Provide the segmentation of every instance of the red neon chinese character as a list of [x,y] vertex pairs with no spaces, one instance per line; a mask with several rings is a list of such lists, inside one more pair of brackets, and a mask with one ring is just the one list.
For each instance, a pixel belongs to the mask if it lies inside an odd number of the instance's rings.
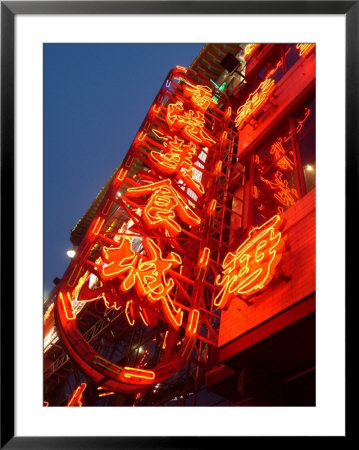
[[260,45],[261,44],[247,44],[245,48],[243,56],[245,60],[248,60],[250,57],[254,52]]
[[295,188],[289,188],[287,180],[282,179],[283,174],[279,170],[275,174],[275,178],[274,182],[261,177],[261,180],[271,187],[271,189],[278,191],[274,196],[283,206],[288,207],[292,205],[298,200],[299,196]]
[[315,44],[296,44],[296,48],[299,50],[299,54],[300,56],[307,55],[315,48]]
[[308,118],[311,113],[311,112],[310,108],[305,108],[304,110],[304,114],[302,119],[300,120],[296,120],[296,131],[297,133],[301,132],[302,129],[304,124]]
[[[285,150],[283,146],[283,140],[284,139],[280,138],[278,140],[273,143],[270,149],[270,154],[272,154],[277,161],[276,164],[278,167],[284,170],[293,170],[294,168],[294,163],[287,155],[283,156],[285,152]],[[288,153],[292,153],[291,151]]]
[[237,128],[241,128],[245,120],[248,119],[256,113],[267,101],[269,97],[275,88],[275,81],[269,78],[260,84],[256,90],[251,94],[244,105],[237,109],[237,115],[235,121]]
[[181,231],[181,227],[174,218],[178,215],[181,221],[191,226],[198,225],[201,220],[187,205],[183,198],[173,187],[170,179],[161,181],[136,188],[129,188],[125,195],[129,197],[137,197],[147,195],[151,195],[145,207],[143,217],[146,224],[150,229],[159,227],[164,229],[171,237],[177,236]]
[[[160,303],[163,317],[175,330],[182,324],[182,317],[183,313],[180,308],[176,309],[170,296],[170,293],[174,285],[173,279],[168,277],[168,271],[172,268],[176,267],[182,263],[180,256],[176,253],[172,252],[165,258],[162,257],[162,252],[159,246],[151,239],[147,238],[142,241],[143,246],[145,250],[145,255],[137,253],[132,249],[128,238],[124,237],[121,242],[119,247],[103,248],[103,259],[107,264],[102,267],[102,272],[100,276],[102,280],[110,280],[115,278],[119,278],[123,280],[120,286],[121,292],[127,292],[134,287],[138,297],[141,299],[146,299],[150,304],[155,303]],[[130,324],[133,317],[132,300],[129,300],[126,305],[126,314]],[[146,309],[144,304],[142,304],[143,308],[138,311],[142,314],[142,319],[146,325],[146,313],[141,313]]]
[[203,112],[190,110],[186,113],[181,102],[176,102],[178,103],[168,105],[166,118],[169,125],[183,129],[184,134],[197,145],[199,144],[209,146],[211,146],[217,142],[204,130],[205,121]]
[[209,86],[199,85],[194,86],[192,85],[184,85],[184,92],[185,96],[191,97],[192,103],[196,106],[203,111],[205,111],[214,103],[212,100],[212,91]]
[[193,178],[195,175],[192,163],[192,157],[197,154],[197,148],[191,141],[190,144],[184,145],[184,141],[175,136],[172,138],[164,135],[156,130],[153,130],[154,134],[160,139],[164,140],[164,147],[168,147],[168,151],[165,153],[151,151],[149,158],[155,167],[162,173],[169,175],[176,175],[176,179],[182,179],[196,194],[200,196],[204,194],[204,189],[201,183]]
[[281,258],[281,252],[283,248],[283,239],[281,239],[281,232],[278,231],[280,224],[280,216],[276,215],[261,226],[251,230],[247,239],[239,247],[234,253],[230,252],[226,255],[222,265],[223,269],[222,275],[218,275],[216,281],[216,285],[223,287],[213,302],[216,306],[222,309],[226,307],[233,296],[238,295],[245,297],[255,294],[266,286],[273,279],[276,268]]
[[161,166],[161,171],[168,174],[172,174],[178,170],[183,162],[186,161],[191,164],[192,160],[192,157],[197,154],[197,149],[195,145],[191,142],[184,146],[184,140],[179,139],[178,136],[174,136],[174,138],[165,135],[157,130],[153,130],[154,134],[160,139],[164,141],[164,147],[168,147],[168,151],[165,153],[151,151],[150,155],[153,160]]

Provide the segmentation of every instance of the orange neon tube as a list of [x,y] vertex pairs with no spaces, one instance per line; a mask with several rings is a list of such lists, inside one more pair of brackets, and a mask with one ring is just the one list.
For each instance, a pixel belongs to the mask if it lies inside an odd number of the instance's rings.
[[133,318],[131,321],[131,308],[130,310],[133,300],[130,300],[126,302],[125,312],[127,320],[130,326],[133,326],[135,322],[135,321]]
[[119,181],[123,181],[126,176],[128,172],[129,171],[123,168],[121,168],[118,173],[117,178]]
[[127,373],[124,372],[124,376],[125,378],[129,378],[134,377],[147,379],[151,380],[155,379],[155,372],[146,370],[129,367],[124,367],[124,371]]
[[209,259],[210,254],[210,250],[208,247],[204,247],[201,253],[199,261],[199,265],[202,266],[207,266]]
[[222,162],[221,160],[217,162],[215,169],[215,174],[219,174],[217,173],[221,172],[222,166]]
[[209,213],[212,214],[214,213],[216,208],[217,202],[215,199],[213,199],[210,205],[209,209]]
[[72,320],[76,319],[76,315],[73,306],[71,297],[69,293],[64,297],[62,292],[59,293],[59,294],[65,315],[67,319],[68,320]]
[[67,405],[68,407],[75,406],[82,406],[82,399],[83,393],[86,387],[87,387],[87,383],[81,383],[81,385],[77,387],[73,394],[71,398],[68,402]]
[[111,395],[113,395],[116,393],[114,392],[106,392],[99,394],[98,397],[103,397]]
[[168,333],[168,329],[165,334],[164,339],[162,345],[162,349],[165,349],[166,348],[166,344]]
[[199,321],[200,313],[198,310],[194,309],[193,308],[191,315],[189,326],[188,325],[187,331],[193,333],[191,334],[195,334],[197,331]]
[[146,135],[147,134],[143,131],[141,131],[137,137],[137,140],[141,142],[145,139]]
[[94,226],[92,231],[94,235],[98,235],[105,221],[105,219],[100,217],[99,216]]

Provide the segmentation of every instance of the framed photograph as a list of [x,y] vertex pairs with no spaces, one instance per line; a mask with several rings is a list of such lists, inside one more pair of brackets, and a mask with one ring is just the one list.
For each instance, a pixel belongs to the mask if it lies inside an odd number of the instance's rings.
[[349,202],[357,202],[358,20],[358,2],[244,2],[240,1],[24,2],[1,2],[1,136],[1,448],[198,448],[223,439],[258,436],[346,436],[345,338],[346,334],[345,297],[355,276],[345,244],[353,237],[353,222],[347,216]]

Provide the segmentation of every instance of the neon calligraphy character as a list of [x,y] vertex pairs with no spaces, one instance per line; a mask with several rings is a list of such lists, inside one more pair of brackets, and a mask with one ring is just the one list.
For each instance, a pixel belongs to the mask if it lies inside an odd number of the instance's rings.
[[271,189],[277,192],[273,195],[283,206],[288,207],[292,206],[298,199],[299,197],[297,190],[288,186],[288,181],[282,179],[283,174],[279,171],[276,171],[274,181],[268,180],[261,176],[261,180],[268,185]]
[[237,128],[241,128],[246,120],[252,117],[255,113],[259,111],[260,109],[268,100],[275,88],[275,80],[268,78],[260,84],[256,90],[251,94],[244,105],[238,108],[236,117],[235,122]]
[[315,44],[296,44],[296,47],[299,51],[299,55],[301,56],[305,56],[309,54],[315,48]]
[[205,123],[204,114],[199,111],[194,112],[193,110],[185,111],[181,102],[177,102],[174,104],[172,103],[168,105],[166,118],[168,125],[183,129],[184,134],[196,145],[202,144],[201,145],[210,147],[217,142],[204,130]]
[[248,237],[238,248],[234,253],[230,252],[225,257],[222,265],[223,271],[216,279],[216,285],[222,288],[216,297],[214,303],[218,308],[222,309],[227,307],[232,297],[238,295],[244,298],[254,294],[263,289],[273,279],[276,268],[281,258],[284,240],[281,238],[280,225],[280,216],[273,217],[261,226],[251,230]]
[[244,50],[243,58],[247,61],[254,52],[260,45],[261,44],[247,44]]
[[212,99],[213,94],[211,88],[207,86],[202,85],[198,85],[194,86],[195,85],[184,85],[184,92],[185,96],[190,96],[193,104],[203,111],[205,111],[214,103]]
[[164,135],[156,130],[153,130],[154,134],[161,140],[165,141],[163,145],[167,150],[164,154],[156,151],[151,151],[149,158],[153,165],[162,173],[168,175],[174,175],[178,181],[178,179],[182,179],[196,194],[200,196],[204,194],[204,189],[201,183],[193,178],[195,177],[194,168],[192,164],[192,159],[197,153],[197,147],[191,142],[185,145],[183,140],[179,139],[177,135],[173,138]]
[[299,119],[296,120],[296,132],[299,133],[300,133],[304,125],[304,124],[308,118],[311,113],[311,109],[306,107],[304,110],[304,114],[302,119],[301,120]]
[[[272,144],[269,153],[277,160],[276,165],[280,168],[284,170],[293,170],[294,168],[294,163],[289,156],[283,154],[286,152],[283,146],[283,140],[284,139],[280,138]],[[289,151],[289,154],[293,152]]]
[[172,136],[167,136],[157,130],[153,130],[156,137],[165,142],[162,144],[167,150],[166,154],[155,151],[151,151],[150,158],[160,167],[162,172],[168,174],[172,174],[176,172],[184,161],[191,163],[193,158],[197,153],[197,147],[191,142],[185,145],[185,141],[178,138],[178,136],[170,137]]
[[175,219],[177,215],[185,224],[192,226],[198,225],[201,221],[199,217],[189,208],[179,192],[172,186],[171,180],[167,179],[165,180],[135,188],[129,188],[126,193],[126,197],[138,197],[146,195],[150,195],[147,203],[144,209],[143,219],[148,228],[152,229],[157,228],[163,228],[170,236],[174,237],[178,235],[182,229]]
[[[145,300],[150,304],[159,303],[165,320],[176,330],[181,324],[183,312],[179,309],[176,309],[170,296],[170,293],[174,285],[173,279],[168,277],[169,270],[178,266],[183,262],[177,253],[172,252],[164,259],[161,249],[152,239],[148,238],[143,239],[142,243],[146,254],[140,254],[132,250],[131,245],[128,239],[124,237],[119,247],[104,248],[102,252],[105,263],[102,268],[100,276],[101,280],[109,280],[118,277],[122,280],[120,287],[121,292],[127,292],[134,288],[138,297]],[[126,303],[126,313],[129,321],[134,316],[134,307],[131,300]],[[149,316],[146,312],[145,304],[143,302],[140,309],[137,309],[138,314],[142,314],[142,319],[145,323]]]
[[195,179],[195,169],[191,164],[186,161],[184,161],[181,166],[180,172],[177,174],[176,179],[182,179],[193,192],[199,196],[202,196],[205,192],[205,191],[201,182],[200,181]]

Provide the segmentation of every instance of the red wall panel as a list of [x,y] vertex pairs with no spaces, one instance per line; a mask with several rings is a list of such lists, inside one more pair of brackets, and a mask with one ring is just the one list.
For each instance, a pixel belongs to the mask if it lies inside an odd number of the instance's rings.
[[287,249],[284,253],[280,264],[277,269],[277,276],[263,293],[252,297],[249,305],[238,298],[234,298],[227,309],[222,312],[219,337],[219,347],[223,346],[306,297],[315,293],[315,188],[282,215],[285,222],[283,233],[287,238]]

